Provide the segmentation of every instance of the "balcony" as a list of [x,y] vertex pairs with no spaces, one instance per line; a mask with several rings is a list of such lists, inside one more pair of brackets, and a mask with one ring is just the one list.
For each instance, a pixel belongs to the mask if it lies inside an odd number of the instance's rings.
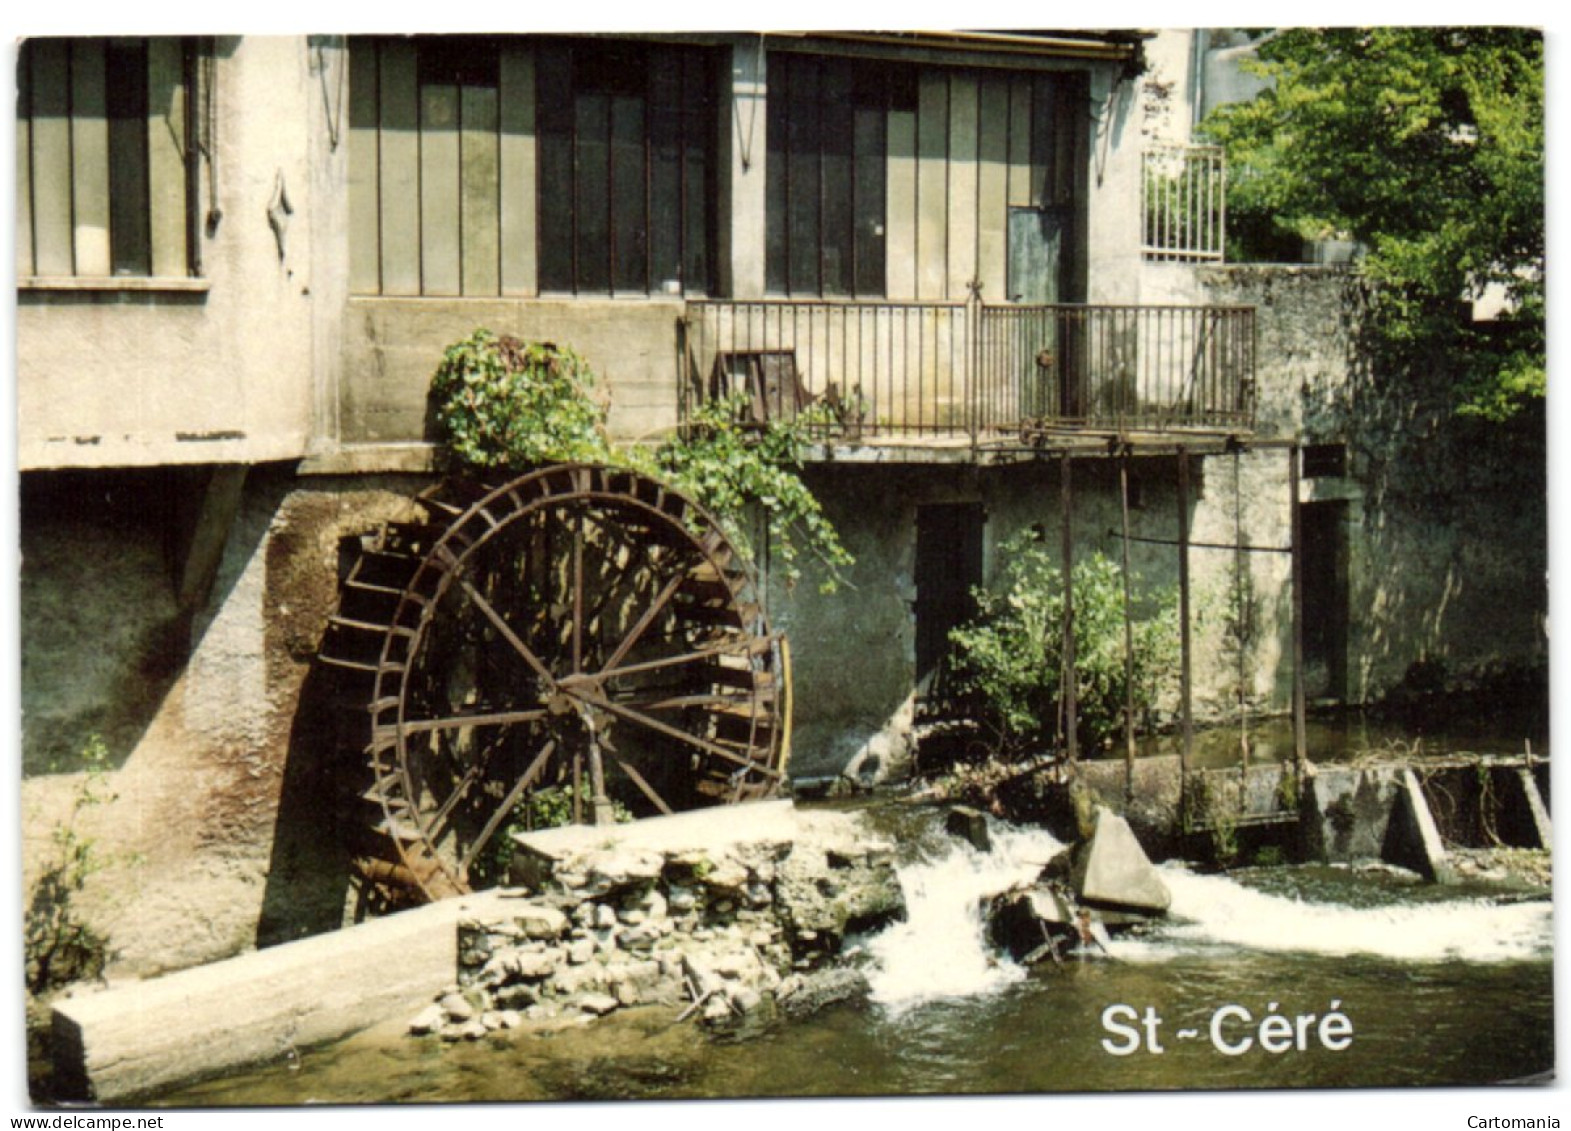
[[977,447],[1039,444],[1056,434],[1107,434],[1128,439],[1183,433],[1232,436],[1252,431],[1254,421],[1255,333],[1253,308],[1210,306],[989,305],[982,303],[763,301],[691,301],[682,322],[680,411],[684,423],[702,398],[743,394],[753,422],[794,419],[811,407],[807,430],[825,442]]

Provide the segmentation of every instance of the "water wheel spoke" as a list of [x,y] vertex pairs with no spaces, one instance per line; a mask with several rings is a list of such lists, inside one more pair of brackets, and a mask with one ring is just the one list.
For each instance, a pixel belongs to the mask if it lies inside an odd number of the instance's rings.
[[736,752],[626,706],[607,699],[596,698],[591,701],[593,705],[627,721],[694,747],[699,750],[748,769],[758,770],[777,777],[779,772],[762,765]]
[[663,815],[673,815],[673,810],[653,788],[635,766],[623,759],[617,752],[606,743],[606,748],[612,759],[634,784],[656,807]]
[[617,648],[602,666],[601,673],[618,667],[668,605],[685,579],[685,574],[680,572],[668,580]]
[[728,641],[723,644],[658,659],[625,665],[600,671],[597,675],[598,681],[602,683],[610,680],[672,667],[710,661],[723,656],[745,654],[746,641]]
[[465,593],[508,643],[549,686],[554,686],[555,680],[542,661],[517,634],[501,615],[467,578],[460,576],[458,580]]
[[411,720],[401,720],[389,726],[391,730],[409,735],[475,726],[505,726],[537,722],[547,717],[549,712],[543,708],[536,709],[465,714],[461,713],[439,718]]
[[543,770],[556,748],[556,739],[550,739],[541,749],[525,772],[494,811],[481,831],[471,843],[460,860],[459,869],[460,875],[466,876],[475,859],[504,821],[509,817],[527,789],[531,787]]
[[430,819],[429,830],[433,837],[438,837],[445,832],[448,817],[474,786],[483,780],[499,744],[494,743],[485,747],[477,758],[472,762]]
[[709,692],[670,696],[658,699],[638,699],[620,698],[615,701],[620,705],[640,710],[653,711],[680,710],[693,707],[746,708],[762,712],[761,706],[750,697]]

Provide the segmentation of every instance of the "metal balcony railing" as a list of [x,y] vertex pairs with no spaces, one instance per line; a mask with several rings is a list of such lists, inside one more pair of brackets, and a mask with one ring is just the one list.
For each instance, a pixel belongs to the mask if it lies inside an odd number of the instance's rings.
[[753,421],[795,419],[812,405],[810,429],[827,438],[859,441],[959,437],[975,442],[1041,427],[1077,427],[1101,431],[1194,429],[1232,433],[1252,428],[1254,401],[1254,310],[1246,307],[1168,307],[947,303],[760,300],[740,302],[697,301],[687,304],[681,344],[681,406],[684,422],[701,399],[744,394]]
[[1223,262],[1225,254],[1225,209],[1226,171],[1223,151],[1217,146],[1154,146],[1144,150],[1142,164],[1142,253],[1147,260],[1196,262],[1201,261]]

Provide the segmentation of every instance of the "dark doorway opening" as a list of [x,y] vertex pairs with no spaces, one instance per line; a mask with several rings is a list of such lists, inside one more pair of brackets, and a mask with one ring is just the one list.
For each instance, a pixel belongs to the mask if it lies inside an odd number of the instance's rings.
[[1302,514],[1304,601],[1304,651],[1306,671],[1306,693],[1310,699],[1344,701],[1347,696],[1347,662],[1349,615],[1348,542],[1348,504],[1344,501],[1324,501],[1304,504]]
[[914,576],[916,591],[915,614],[916,677],[919,685],[937,671],[949,648],[949,631],[968,620],[976,609],[971,590],[983,582],[983,529],[987,515],[981,503],[921,505],[917,511],[916,558]]

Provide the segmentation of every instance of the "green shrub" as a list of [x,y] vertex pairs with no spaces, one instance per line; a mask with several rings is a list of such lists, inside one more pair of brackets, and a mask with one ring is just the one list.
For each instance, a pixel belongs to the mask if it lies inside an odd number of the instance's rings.
[[685,434],[671,437],[652,452],[636,447],[612,447],[605,428],[606,398],[597,395],[597,379],[585,361],[571,349],[547,343],[525,342],[482,329],[448,348],[432,379],[431,392],[435,418],[450,457],[462,470],[523,470],[548,462],[585,462],[631,468],[662,479],[710,511],[744,552],[750,548],[747,533],[761,515],[775,566],[789,589],[800,579],[804,561],[813,561],[822,571],[824,589],[833,589],[852,559],[799,474],[808,426],[830,418],[828,408],[815,408],[794,421],[752,425],[741,422],[742,399],[706,402],[698,407]]
[[570,349],[543,342],[525,342],[482,329],[447,348],[430,387],[437,420],[450,455],[468,469],[511,468],[521,470],[543,462],[610,462],[610,448],[604,429],[604,408],[592,396],[597,380],[585,361]]
[[[951,632],[954,668],[959,689],[974,700],[983,721],[994,733],[999,754],[1012,758],[1060,737],[1061,675],[1063,668],[1063,583],[1049,548],[1031,532],[1006,541],[998,550],[1005,567],[996,592],[980,588],[973,593],[978,611],[972,622]],[[1073,572],[1075,665],[1077,676],[1077,739],[1087,749],[1108,745],[1123,730],[1126,686],[1122,577],[1118,566],[1100,554],[1077,563]],[[1172,592],[1165,592],[1133,622],[1134,700],[1137,713],[1147,713],[1154,707],[1162,680],[1171,674],[1177,650],[1176,609]]]

